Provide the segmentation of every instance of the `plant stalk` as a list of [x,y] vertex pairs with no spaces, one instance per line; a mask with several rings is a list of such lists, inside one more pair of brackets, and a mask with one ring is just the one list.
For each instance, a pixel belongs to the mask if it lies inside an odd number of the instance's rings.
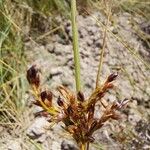
[[87,142],[87,146],[86,150],[90,150],[89,149],[90,142]]
[[80,148],[80,150],[86,150],[86,143],[81,143]]
[[76,20],[76,12],[77,14],[76,5],[76,0],[71,0],[71,18],[72,26],[73,42],[73,47],[74,55],[75,71],[75,78],[76,86],[76,90],[78,93],[81,89],[80,74],[80,60],[79,51],[78,36],[78,30]]
[[96,81],[96,88],[100,87],[99,86],[100,80],[100,76],[101,74],[103,61],[104,53],[106,45],[107,30],[108,25],[110,16],[111,10],[112,9],[108,8],[108,13],[107,17],[106,26],[104,29],[104,34],[102,46],[102,49],[99,61],[98,69]]

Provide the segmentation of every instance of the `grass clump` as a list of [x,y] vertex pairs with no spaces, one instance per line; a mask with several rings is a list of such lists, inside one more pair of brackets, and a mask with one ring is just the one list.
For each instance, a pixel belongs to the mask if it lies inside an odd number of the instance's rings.
[[[0,4],[0,78],[0,96],[0,104],[1,102],[0,109],[0,124],[4,125],[4,124],[9,122],[11,123],[16,122],[18,116],[19,119],[19,112],[22,112],[25,107],[25,101],[24,96],[26,87],[26,83],[23,76],[23,73],[25,69],[25,59],[23,47],[22,34],[20,31],[18,25],[21,29],[22,22],[21,17],[18,12],[19,10],[14,11],[15,4],[14,6],[13,4],[6,1],[1,1]],[[21,20],[20,21],[20,24],[18,24],[17,19]]]

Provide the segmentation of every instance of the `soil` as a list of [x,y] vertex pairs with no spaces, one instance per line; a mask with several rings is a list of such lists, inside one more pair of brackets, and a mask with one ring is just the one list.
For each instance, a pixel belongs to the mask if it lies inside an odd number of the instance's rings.
[[[148,45],[140,38],[136,28],[148,35],[150,35],[149,28],[150,24],[143,18],[126,13],[113,15],[109,24],[108,27],[106,46],[104,54],[104,59],[100,81],[103,82],[107,76],[114,72],[118,72],[119,76],[116,81],[116,88],[108,93],[105,97],[106,100],[112,102],[117,100],[120,101],[126,98],[131,100],[126,108],[122,112],[122,118],[119,122],[115,121],[111,121],[105,124],[103,128],[94,134],[95,142],[90,146],[90,150],[102,149],[113,150],[121,150],[123,149],[134,150],[150,149],[150,72],[150,68],[147,67],[150,61],[150,53]],[[39,26],[33,26],[34,29],[31,30],[29,34],[34,40],[25,41],[25,51],[27,56],[29,67],[33,64],[37,64],[41,70],[42,74],[43,87],[47,88],[48,87],[53,91],[55,91],[58,85],[62,85],[66,86],[75,92],[74,69],[72,42],[72,37],[71,22],[59,16],[55,18],[57,22],[63,28],[56,31],[52,34],[47,34],[49,31],[47,23],[51,24],[51,18],[46,22],[41,20],[40,25],[42,29],[39,33]],[[78,23],[80,56],[81,66],[81,76],[83,91],[87,98],[95,87],[95,84],[99,59],[103,41],[103,31],[104,29],[102,25],[105,21],[106,17],[100,13],[95,12],[91,15],[83,16],[79,15],[77,18]],[[71,150],[78,149],[72,138],[61,128],[61,124],[57,125],[51,129],[47,130],[48,123],[44,117],[36,117],[33,121],[32,125],[28,127],[26,132],[27,136],[42,144],[43,150]],[[99,20],[98,22],[93,18],[95,17]],[[17,145],[19,142],[16,137]],[[14,150],[12,147],[7,149]],[[39,109],[35,107],[36,111]],[[14,149],[19,150],[19,148]]]

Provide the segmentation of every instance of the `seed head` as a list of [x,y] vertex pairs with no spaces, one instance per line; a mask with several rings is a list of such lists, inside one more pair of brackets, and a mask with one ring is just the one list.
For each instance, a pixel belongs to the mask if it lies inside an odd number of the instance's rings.
[[48,91],[45,91],[41,92],[40,97],[41,95],[41,100],[44,102],[47,107],[51,107],[52,105],[52,99],[53,95],[52,97],[52,92],[47,90]]
[[27,78],[27,79],[29,83],[29,84],[34,85],[37,87],[39,87],[40,83],[40,80],[39,69],[36,68],[36,65],[34,65],[28,69],[27,72],[27,76],[26,74]]
[[83,93],[79,91],[77,94],[77,99],[82,102],[84,101],[84,94]]
[[70,105],[67,109],[67,113],[70,115],[73,114],[73,110],[71,106]]
[[117,78],[118,74],[116,73],[112,73],[112,74],[108,76],[107,81],[107,82],[111,82],[115,80]]
[[61,107],[65,105],[64,104],[63,99],[59,96],[57,100],[57,104]]

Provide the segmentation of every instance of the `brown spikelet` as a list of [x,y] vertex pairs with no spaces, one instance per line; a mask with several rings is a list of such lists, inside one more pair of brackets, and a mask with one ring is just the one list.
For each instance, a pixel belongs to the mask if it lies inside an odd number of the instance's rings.
[[112,73],[112,74],[108,76],[107,81],[107,82],[111,82],[115,80],[117,78],[118,74],[116,73]]
[[52,92],[50,91],[43,91],[42,93],[41,91],[40,97],[41,95],[41,99],[43,102],[47,107],[51,107],[52,105]]
[[26,74],[27,78],[27,79],[29,83],[29,84],[33,85],[37,87],[39,87],[40,83],[40,78],[39,71],[36,66],[37,65],[34,65],[30,67],[27,71],[27,76]]
[[59,96],[57,100],[57,104],[62,107],[63,105],[64,107],[64,102],[62,98]]
[[77,99],[82,102],[85,100],[84,95],[80,90],[77,94]]

